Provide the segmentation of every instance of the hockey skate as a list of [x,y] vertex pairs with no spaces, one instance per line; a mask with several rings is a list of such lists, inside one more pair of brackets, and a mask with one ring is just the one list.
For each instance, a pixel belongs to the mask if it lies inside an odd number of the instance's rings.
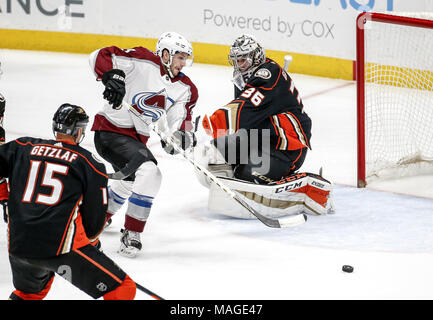
[[121,239],[120,238],[121,244],[118,253],[124,256],[132,258],[136,256],[140,250],[141,250],[142,246],[140,238],[140,233],[138,232],[132,231],[125,229],[121,230],[122,234]]

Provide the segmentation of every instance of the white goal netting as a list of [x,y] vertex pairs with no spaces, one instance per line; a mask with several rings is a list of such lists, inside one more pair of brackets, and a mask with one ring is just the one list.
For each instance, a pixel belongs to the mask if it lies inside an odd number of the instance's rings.
[[[367,183],[379,178],[388,178],[429,173],[433,174],[433,29],[372,21],[368,21],[365,28],[365,136],[365,163]],[[401,14],[401,15],[433,20],[433,14]]]

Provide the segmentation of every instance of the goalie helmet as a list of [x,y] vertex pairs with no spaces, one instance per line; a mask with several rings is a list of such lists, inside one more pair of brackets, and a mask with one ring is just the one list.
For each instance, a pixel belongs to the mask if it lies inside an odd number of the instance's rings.
[[[160,57],[163,64],[167,69],[171,77],[173,78],[173,75],[170,69],[173,57],[176,53],[180,53],[182,52],[188,54],[189,57],[187,66],[191,66],[193,61],[193,49],[191,44],[186,38],[179,34],[175,32],[164,32],[160,37],[156,45],[156,54]],[[168,63],[164,63],[162,59],[164,50],[167,50],[169,54],[169,59]]]
[[89,121],[89,117],[81,107],[67,103],[60,106],[54,115],[53,119],[52,128],[54,135],[56,132],[77,137],[78,132],[79,128],[83,128],[80,143],[84,137],[86,128]]
[[265,50],[257,41],[254,36],[245,34],[237,38],[231,47],[228,57],[229,62],[234,68],[234,76],[233,81],[241,90],[245,85],[245,81],[246,83],[256,69],[256,68],[262,64],[266,61]]

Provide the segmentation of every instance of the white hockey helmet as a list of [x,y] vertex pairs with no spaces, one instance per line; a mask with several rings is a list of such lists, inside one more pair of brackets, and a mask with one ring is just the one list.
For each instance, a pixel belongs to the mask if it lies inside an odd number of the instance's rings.
[[[238,78],[236,81],[242,80],[247,81],[255,70],[255,69],[266,61],[265,49],[260,45],[254,36],[245,34],[235,39],[235,41],[231,47],[228,57],[229,62],[234,68],[234,81],[236,85],[235,79]],[[244,60],[243,63],[248,63],[246,68],[238,64],[240,60]]]
[[[170,69],[173,57],[176,53],[180,53],[182,52],[188,54],[187,66],[191,66],[193,62],[193,49],[191,44],[186,38],[179,34],[175,32],[164,32],[160,37],[156,45],[156,54],[161,57],[162,63],[166,66],[169,73],[172,78],[173,76]],[[162,58],[164,49],[168,51],[170,57],[168,63],[163,63]]]

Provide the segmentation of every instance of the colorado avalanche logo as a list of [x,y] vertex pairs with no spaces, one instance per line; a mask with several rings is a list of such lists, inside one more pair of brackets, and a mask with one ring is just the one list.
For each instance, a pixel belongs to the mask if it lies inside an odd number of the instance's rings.
[[165,109],[166,104],[167,96],[165,89],[160,90],[162,91],[156,92],[140,92],[135,95],[132,100],[132,103],[137,105],[139,109],[143,109],[151,107],[158,107],[164,109]]
[[158,92],[140,92],[135,95],[132,99],[132,106],[142,115],[150,117],[155,121],[160,118],[163,113],[164,113],[167,106],[167,101],[172,101],[167,95],[166,91],[167,90],[163,89]]

